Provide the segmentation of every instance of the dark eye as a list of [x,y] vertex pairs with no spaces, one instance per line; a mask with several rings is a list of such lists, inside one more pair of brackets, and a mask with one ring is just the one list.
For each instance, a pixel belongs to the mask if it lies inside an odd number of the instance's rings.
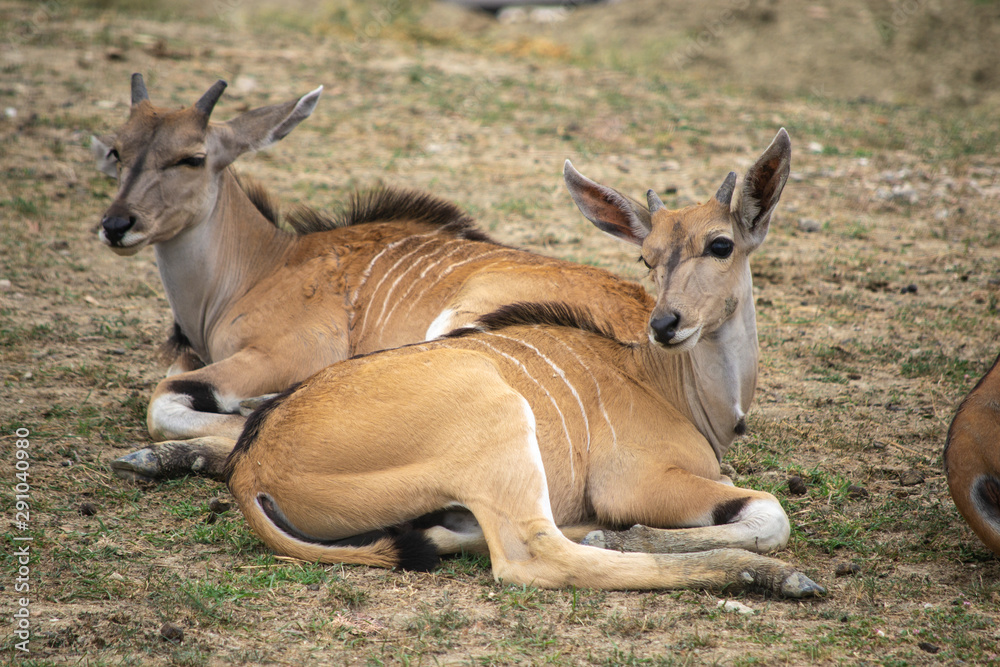
[[205,162],[205,156],[190,156],[182,159],[175,163],[175,166],[181,166],[200,167],[204,166]]
[[639,259],[645,266],[646,268],[651,270],[653,268],[652,267],[646,260],[643,256],[640,256]]
[[707,253],[719,259],[726,259],[732,254],[734,247],[733,241],[727,238],[719,237],[710,242],[707,249]]

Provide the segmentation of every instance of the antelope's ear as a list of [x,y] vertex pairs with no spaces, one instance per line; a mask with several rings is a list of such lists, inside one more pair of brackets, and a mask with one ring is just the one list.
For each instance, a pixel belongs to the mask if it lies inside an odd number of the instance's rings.
[[263,149],[284,138],[300,123],[311,115],[323,90],[321,86],[296,100],[281,104],[268,106],[255,109],[222,124],[209,126],[209,135],[216,140],[213,149],[213,163],[218,169],[227,166],[244,153]]
[[90,149],[96,161],[97,169],[102,173],[117,180],[118,176],[117,165],[117,160],[111,153],[111,145],[114,141],[109,138],[102,139],[92,135]]
[[613,189],[594,182],[577,172],[568,159],[564,165],[564,180],[574,201],[583,214],[601,230],[615,237],[637,245],[641,245],[651,229],[651,215],[649,210]]
[[746,174],[732,201],[731,210],[736,220],[738,233],[751,251],[762,243],[767,233],[771,215],[777,204],[790,171],[791,149],[790,138],[783,127],[769,146]]

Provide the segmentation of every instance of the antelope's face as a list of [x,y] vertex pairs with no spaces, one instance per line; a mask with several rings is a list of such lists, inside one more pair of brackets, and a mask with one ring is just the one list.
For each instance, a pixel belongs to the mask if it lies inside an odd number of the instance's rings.
[[736,173],[730,173],[714,197],[706,203],[677,210],[667,210],[654,191],[647,191],[648,208],[614,190],[583,177],[566,161],[564,176],[570,192],[581,211],[601,230],[639,246],[642,260],[649,269],[657,290],[656,304],[650,318],[648,334],[651,342],[671,351],[689,351],[699,340],[716,332],[752,298],[749,256],[765,239],[770,219],[790,170],[791,142],[783,128],[765,152],[748,171],[738,188]]
[[99,227],[99,239],[119,255],[132,255],[145,246],[163,242],[208,220],[216,210],[223,170],[244,152],[261,149],[284,137],[313,111],[323,86],[296,100],[256,109],[223,123],[209,122],[212,111],[227,84],[218,80],[192,107],[176,110],[157,108],[151,104],[141,75],[133,73],[130,117],[108,145],[95,138],[93,146],[102,171],[118,179],[119,189],[115,199],[102,218]]
[[712,334],[735,313],[741,301],[749,297],[750,289],[749,253],[736,234],[728,206],[713,200],[708,203],[676,211],[661,209],[652,215],[651,229],[641,245],[641,258],[648,268],[657,291],[657,301],[649,321],[649,336],[651,341],[668,349],[679,351],[691,349],[703,336]]
[[129,120],[118,132],[102,158],[120,182],[116,197],[102,218],[99,228],[99,240],[120,255],[132,255],[145,246],[165,241],[208,218],[214,208],[217,197],[220,171],[212,162],[206,123],[191,109],[169,112],[154,108],[147,100],[133,107]]

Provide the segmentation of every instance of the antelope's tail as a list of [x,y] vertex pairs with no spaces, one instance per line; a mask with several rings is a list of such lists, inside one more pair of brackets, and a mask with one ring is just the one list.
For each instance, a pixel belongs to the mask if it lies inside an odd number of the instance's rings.
[[261,486],[256,460],[252,454],[260,433],[272,411],[297,388],[293,387],[261,405],[249,418],[243,432],[225,464],[225,474],[229,488],[251,528],[266,545],[279,554],[310,562],[362,564],[371,566],[426,571],[436,566],[439,560],[437,546],[419,530],[378,530],[341,540],[324,540],[307,535],[295,527],[282,511],[278,501]]
[[977,385],[961,405],[950,427],[944,453],[945,470],[952,497],[959,511],[986,546],[1000,557],[1000,356],[992,368]]

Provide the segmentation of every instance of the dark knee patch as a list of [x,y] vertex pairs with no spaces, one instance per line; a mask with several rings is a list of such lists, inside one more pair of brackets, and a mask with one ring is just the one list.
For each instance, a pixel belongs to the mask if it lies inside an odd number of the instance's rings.
[[190,400],[190,408],[196,412],[215,413],[220,413],[221,409],[211,385],[204,382],[192,380],[176,380],[168,383],[167,388],[170,392],[187,396]]
[[724,502],[716,506],[713,510],[712,518],[714,525],[729,524],[739,514],[751,499],[750,497],[744,497],[742,498],[735,498]]

